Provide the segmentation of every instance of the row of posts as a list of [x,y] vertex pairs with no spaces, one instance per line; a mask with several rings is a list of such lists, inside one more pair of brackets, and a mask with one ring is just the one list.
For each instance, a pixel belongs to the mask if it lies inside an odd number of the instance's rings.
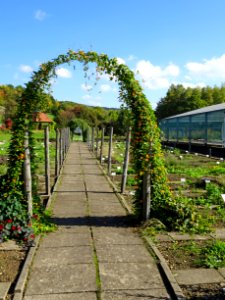
[[[65,159],[70,143],[70,128],[64,128],[62,129],[56,129],[55,155],[55,165],[54,180],[54,184],[55,184],[59,175]],[[24,173],[25,191],[27,199],[28,205],[28,214],[31,219],[33,214],[32,187],[31,165],[30,158],[29,135],[29,131],[27,129],[25,132],[24,146],[25,150]],[[49,135],[49,126],[46,126],[44,130],[44,145],[45,163],[45,192],[44,196],[49,197],[51,193],[51,173],[50,166]]]
[[[144,221],[148,220],[150,216],[151,193],[151,185],[150,170],[144,173],[143,179],[143,183],[142,194],[143,201],[142,217]],[[97,127],[96,132],[96,136],[95,133],[95,129],[96,128],[92,127],[91,135],[91,139],[88,141],[90,145],[91,151],[96,153],[96,157],[100,159],[100,164],[104,163],[103,162],[103,152],[104,142],[105,128],[102,126],[101,135],[100,141],[98,137],[99,135],[99,131]],[[127,131],[126,138],[126,144],[123,164],[123,168],[121,184],[121,188],[120,192],[123,194],[125,193],[129,163],[129,157],[131,138],[132,129],[130,126]],[[109,140],[108,155],[107,166],[107,170],[108,176],[111,176],[112,158],[113,136],[113,125],[110,128]],[[100,142],[100,148],[99,145],[99,140]],[[100,150],[100,156],[99,153],[99,148]]]

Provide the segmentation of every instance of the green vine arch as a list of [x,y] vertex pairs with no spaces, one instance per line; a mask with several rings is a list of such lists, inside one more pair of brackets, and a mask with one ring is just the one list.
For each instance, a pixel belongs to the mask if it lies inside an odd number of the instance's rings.
[[[46,63],[43,63],[38,71],[34,72],[30,82],[26,83],[26,88],[19,101],[17,113],[14,123],[11,142],[9,149],[9,164],[7,176],[1,179],[1,185],[0,194],[2,198],[0,206],[2,213],[0,221],[0,232],[8,228],[8,236],[15,237],[16,234],[20,236],[26,236],[28,233],[26,224],[27,220],[27,211],[23,185],[24,147],[24,138],[26,129],[30,129],[31,159],[33,158],[32,137],[33,112],[34,112],[46,105],[43,93],[49,85],[50,79],[56,76],[56,69],[59,65],[76,61],[83,63],[85,69],[89,63],[96,63],[96,68],[99,73],[107,73],[111,79],[117,79],[119,87],[119,96],[122,102],[125,103],[131,112],[132,124],[132,151],[134,166],[137,176],[137,184],[135,206],[137,215],[141,215],[142,205],[142,186],[144,173],[150,170],[151,180],[152,215],[167,215],[168,208],[174,210],[175,205],[172,200],[172,196],[167,181],[167,174],[160,142],[160,134],[153,110],[134,74],[125,64],[118,64],[116,57],[111,59],[106,55],[97,53],[92,51],[86,52],[69,50],[66,54],[60,55],[56,58]],[[17,230],[12,230],[12,224],[22,229],[22,233]],[[35,177],[34,166],[31,173]],[[6,206],[12,210],[7,210]]]

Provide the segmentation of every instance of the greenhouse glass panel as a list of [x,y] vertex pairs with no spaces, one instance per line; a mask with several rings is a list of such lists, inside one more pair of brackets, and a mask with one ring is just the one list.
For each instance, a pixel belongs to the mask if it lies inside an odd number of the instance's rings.
[[190,118],[188,117],[180,117],[179,116],[177,125],[178,129],[177,127],[178,133],[178,140],[181,141],[188,141],[189,137],[189,122]]
[[159,127],[161,131],[160,133],[161,135],[161,139],[164,140],[166,139],[167,141],[169,138],[169,133],[167,125],[167,120],[161,120],[159,123]]
[[167,121],[168,135],[168,139],[171,140],[177,140],[177,118],[171,118],[173,119],[168,119]]
[[203,143],[207,141],[206,130],[207,126],[206,121],[206,114],[204,113],[202,114],[193,115],[191,118],[190,135],[192,141],[195,142],[199,142]]
[[208,126],[207,130],[208,142],[211,143],[222,143],[222,139],[224,122],[224,111],[222,110],[220,111],[212,112],[208,113]]

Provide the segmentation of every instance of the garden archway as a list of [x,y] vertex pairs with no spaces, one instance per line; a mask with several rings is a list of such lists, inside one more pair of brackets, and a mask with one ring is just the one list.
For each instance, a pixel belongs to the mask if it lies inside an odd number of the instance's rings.
[[24,143],[25,129],[30,129],[33,122],[32,113],[46,104],[42,96],[52,77],[56,76],[56,69],[59,65],[76,61],[80,62],[87,68],[88,63],[96,63],[97,71],[101,73],[107,73],[111,79],[115,78],[118,82],[119,88],[119,96],[122,102],[125,103],[131,112],[132,122],[132,150],[134,166],[137,176],[137,183],[135,207],[137,214],[140,214],[142,209],[142,185],[145,172],[150,172],[151,176],[151,191],[152,205],[153,209],[162,205],[162,203],[169,202],[171,198],[171,194],[167,184],[167,176],[160,141],[160,134],[154,113],[139,83],[135,78],[134,74],[125,64],[119,64],[116,58],[110,59],[107,55],[98,53],[91,51],[89,52],[69,50],[66,54],[60,55],[56,58],[46,63],[42,64],[37,72],[34,72],[30,82],[27,83],[24,92],[19,100],[17,115],[13,127],[13,134],[9,151],[9,165],[7,177],[2,180],[3,189],[7,186],[5,194],[7,196],[13,188],[13,199],[19,198],[20,202],[24,202],[23,185]]

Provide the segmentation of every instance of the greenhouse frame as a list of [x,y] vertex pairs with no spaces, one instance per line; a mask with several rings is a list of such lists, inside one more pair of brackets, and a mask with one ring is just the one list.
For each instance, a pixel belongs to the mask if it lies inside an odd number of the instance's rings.
[[213,105],[184,113],[165,118],[159,121],[159,126],[161,130],[162,137],[162,141],[167,141],[179,143],[187,143],[196,144],[213,145],[221,147],[225,147],[225,103]]

